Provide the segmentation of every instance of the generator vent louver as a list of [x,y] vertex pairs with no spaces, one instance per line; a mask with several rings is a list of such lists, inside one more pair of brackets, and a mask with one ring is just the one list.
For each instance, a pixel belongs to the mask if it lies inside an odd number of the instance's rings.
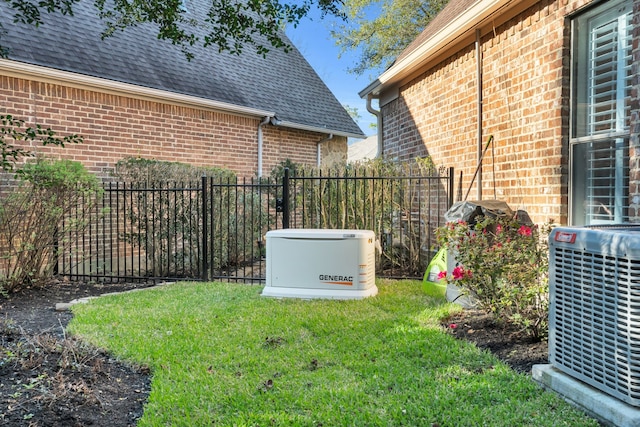
[[549,359],[551,364],[562,371],[604,392],[635,406],[640,406],[640,228],[633,227],[595,229],[585,228],[556,228],[550,238],[550,318]]

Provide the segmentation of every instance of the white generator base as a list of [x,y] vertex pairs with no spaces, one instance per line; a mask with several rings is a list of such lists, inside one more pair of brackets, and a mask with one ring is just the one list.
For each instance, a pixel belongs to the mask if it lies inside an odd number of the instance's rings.
[[374,285],[368,289],[358,290],[341,290],[339,291],[327,289],[316,289],[285,287],[279,287],[273,286],[265,287],[261,295],[263,296],[281,298],[319,299],[339,299],[343,300],[350,299],[361,299],[377,295],[378,289],[376,285]]
[[285,229],[266,232],[266,284],[261,295],[269,297],[311,299],[359,299],[374,296],[379,292],[375,282],[375,235],[373,231],[340,229],[336,230],[314,229]]

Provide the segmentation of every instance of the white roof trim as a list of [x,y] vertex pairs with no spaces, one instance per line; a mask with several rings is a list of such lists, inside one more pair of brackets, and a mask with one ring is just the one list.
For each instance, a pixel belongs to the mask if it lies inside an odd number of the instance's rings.
[[474,3],[464,12],[451,21],[443,28],[430,38],[424,41],[421,45],[408,55],[397,62],[379,76],[377,80],[360,92],[360,96],[364,98],[369,93],[378,94],[383,85],[394,83],[418,70],[425,61],[434,56],[457,38],[473,30],[497,11],[510,4],[517,4],[519,0],[479,0]]
[[125,96],[147,99],[167,103],[174,103],[191,107],[200,108],[256,117],[272,117],[276,115],[274,112],[236,105],[173,92],[150,88],[66,71],[4,59],[0,59],[0,73],[20,78],[28,78],[80,88],[98,90]]
[[300,124],[288,121],[278,121],[277,125],[289,128],[308,131],[327,134],[331,134],[339,136],[361,139],[365,139],[365,136],[361,134],[357,134],[334,130],[324,127],[317,127],[308,125]]

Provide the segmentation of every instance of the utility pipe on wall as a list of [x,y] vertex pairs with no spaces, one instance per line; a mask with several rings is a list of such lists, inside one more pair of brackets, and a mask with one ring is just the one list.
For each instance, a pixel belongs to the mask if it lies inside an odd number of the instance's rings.
[[263,160],[263,135],[262,126],[270,122],[271,117],[265,116],[263,120],[259,123],[257,131],[258,158],[257,161],[257,174],[258,178],[262,178]]
[[377,120],[377,151],[376,158],[383,158],[383,145],[382,122],[382,115],[380,111],[375,109],[371,106],[371,102],[373,98],[373,94],[369,93],[367,96],[367,101],[366,105],[367,111],[376,116]]
[[321,164],[321,144],[328,141],[332,140],[335,136],[331,133],[326,137],[317,142],[317,167],[320,168]]
[[481,164],[483,156],[483,145],[482,141],[483,135],[483,131],[482,127],[483,123],[483,93],[482,89],[483,83],[482,65],[481,34],[480,30],[478,28],[475,33],[476,37],[475,48],[476,46],[477,74],[477,97],[478,115],[477,120],[478,124],[477,133],[478,160],[477,193],[477,200],[482,200],[482,169]]

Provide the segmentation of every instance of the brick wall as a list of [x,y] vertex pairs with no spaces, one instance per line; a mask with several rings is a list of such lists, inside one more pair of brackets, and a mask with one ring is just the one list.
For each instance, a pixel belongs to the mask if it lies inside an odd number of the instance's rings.
[[267,130],[265,130],[265,141],[263,157],[264,165],[263,171],[264,175],[268,175],[273,167],[278,164],[283,160],[288,158],[297,163],[313,166],[317,165],[317,145],[319,141],[323,141],[321,144],[321,167],[331,167],[336,163],[346,164],[346,157],[347,137],[335,136],[329,141],[324,141],[329,136],[325,134],[309,134],[308,132],[297,130],[289,130],[277,127],[268,129],[269,135],[267,139]]
[[[126,156],[132,156],[200,165],[226,167],[245,177],[255,176],[257,169],[257,130],[260,119],[213,111],[168,104],[69,87],[43,82],[33,81],[0,75],[0,103],[3,107],[2,112],[26,120],[29,125],[36,123],[53,128],[60,135],[75,133],[83,136],[85,143],[67,148],[32,146],[27,149],[59,158],[67,158],[80,161],[90,170],[103,177],[107,176],[117,161]],[[287,158],[300,163],[316,165],[316,144],[326,134],[293,130],[266,125],[263,128],[263,174],[267,176],[275,165]],[[339,137],[340,143],[345,154],[347,149],[346,138]]]
[[461,161],[467,156],[465,146],[472,144],[477,121],[476,106],[476,83],[468,76],[474,76],[475,64],[473,51],[470,47],[416,79],[401,89],[401,95],[397,100],[383,108],[384,156],[390,159],[405,160],[428,155],[438,160],[438,164],[449,164],[453,161]]
[[[551,219],[566,224],[568,216],[568,170],[569,44],[570,40],[568,14],[589,2],[584,0],[553,1],[543,0],[512,19],[496,27],[486,29],[481,38],[483,95],[482,145],[493,135],[494,139],[483,160],[482,177],[482,199],[494,199],[494,176],[496,197],[507,202],[513,209],[526,209],[537,223]],[[478,153],[478,117],[476,57],[475,44],[471,44],[402,87],[399,98],[382,107],[383,118],[384,155],[389,158],[409,158],[429,154],[437,165],[455,166],[457,178],[462,170],[462,197],[466,193],[477,165]],[[468,195],[470,200],[477,199],[477,179]]]

